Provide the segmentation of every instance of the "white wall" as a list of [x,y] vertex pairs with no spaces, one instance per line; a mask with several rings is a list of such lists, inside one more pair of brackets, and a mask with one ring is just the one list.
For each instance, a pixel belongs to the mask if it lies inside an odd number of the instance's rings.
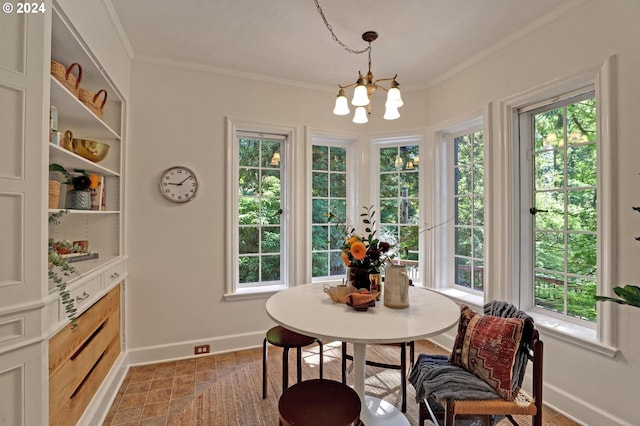
[[[224,301],[224,209],[225,191],[234,185],[225,181],[225,116],[249,122],[285,125],[297,128],[295,143],[298,149],[304,144],[305,124],[315,128],[338,130],[331,111],[335,94],[295,88],[269,83],[212,74],[195,70],[135,61],[133,66],[129,152],[129,169],[128,184],[130,277],[128,292],[129,345],[131,349],[185,343],[181,349],[164,348],[164,354],[172,356],[192,355],[193,340],[224,339],[211,342],[214,353],[236,347],[259,344],[264,336],[264,331],[272,325],[264,309],[265,297],[242,301]],[[169,203],[159,194],[158,179],[163,170],[174,165],[185,165],[197,173],[200,184],[196,198],[191,202],[181,205]],[[302,212],[306,210],[304,206],[294,206],[293,211]],[[133,355],[132,359],[146,360],[147,356]],[[340,121],[355,129],[350,120]],[[304,150],[299,150],[299,159],[303,160]]]
[[[331,116],[333,94],[214,74],[206,71],[135,61],[131,78],[128,196],[129,224],[128,341],[133,363],[189,355],[194,342],[211,343],[213,352],[259,344],[270,322],[264,311],[265,298],[240,301],[223,301],[224,248],[224,193],[233,183],[225,182],[224,119],[228,116],[246,121],[282,124],[299,128],[297,143],[304,143],[304,126],[342,132],[374,134],[436,129],[439,124],[492,105],[494,118],[499,116],[499,101],[530,89],[601,65],[611,54],[617,54],[618,114],[617,178],[619,183],[617,209],[617,273],[621,283],[640,283],[639,246],[630,235],[640,235],[640,217],[631,211],[631,205],[640,205],[639,145],[633,136],[640,133],[640,43],[640,1],[586,2],[520,39],[515,40],[450,78],[423,91],[404,93],[403,118],[391,123],[373,119],[369,127],[354,127],[348,119]],[[545,334],[545,399],[555,407],[585,424],[640,425],[640,417],[634,404],[635,385],[640,381],[640,342],[632,327],[640,325],[640,310],[621,308],[618,316],[619,352],[614,359],[582,349]],[[157,189],[160,172],[172,165],[185,165],[197,172],[201,185],[196,199],[184,205],[171,205],[162,199]],[[499,149],[500,127],[493,121],[493,149]],[[503,287],[512,283],[495,282],[488,285]]]

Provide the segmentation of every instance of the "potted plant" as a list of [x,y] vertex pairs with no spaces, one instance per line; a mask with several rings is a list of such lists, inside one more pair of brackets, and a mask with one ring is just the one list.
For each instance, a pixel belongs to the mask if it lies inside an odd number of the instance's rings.
[[79,210],[87,210],[91,209],[91,189],[95,189],[99,185],[100,179],[96,174],[90,174],[84,170],[75,169],[76,174],[75,176],[70,173],[61,165],[54,163],[49,165],[49,171],[59,172],[62,173],[65,179],[64,183],[73,187],[73,189],[68,193],[67,198],[66,207],[70,209]]

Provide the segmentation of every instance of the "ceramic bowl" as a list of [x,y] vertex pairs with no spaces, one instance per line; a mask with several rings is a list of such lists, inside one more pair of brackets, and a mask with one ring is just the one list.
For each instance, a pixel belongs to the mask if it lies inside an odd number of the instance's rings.
[[91,161],[95,162],[99,162],[103,160],[109,152],[110,146],[104,143],[87,139],[83,139],[73,138],[73,151],[77,154]]

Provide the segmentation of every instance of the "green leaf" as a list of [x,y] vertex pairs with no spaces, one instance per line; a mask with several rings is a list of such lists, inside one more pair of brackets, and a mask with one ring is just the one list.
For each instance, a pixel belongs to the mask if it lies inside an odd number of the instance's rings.
[[615,293],[622,298],[639,306],[640,306],[640,287],[631,285],[627,285],[623,287],[615,287],[614,290]]

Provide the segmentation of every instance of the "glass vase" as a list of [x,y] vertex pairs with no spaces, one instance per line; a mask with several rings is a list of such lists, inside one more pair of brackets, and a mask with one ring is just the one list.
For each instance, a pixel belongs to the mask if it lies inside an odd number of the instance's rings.
[[380,301],[380,295],[382,292],[382,281],[381,274],[379,273],[369,273],[370,289],[371,292],[377,291],[378,293],[376,300]]
[[347,273],[348,284],[352,286],[357,289],[365,289],[369,290],[370,288],[369,272],[366,268],[358,266],[349,266]]

